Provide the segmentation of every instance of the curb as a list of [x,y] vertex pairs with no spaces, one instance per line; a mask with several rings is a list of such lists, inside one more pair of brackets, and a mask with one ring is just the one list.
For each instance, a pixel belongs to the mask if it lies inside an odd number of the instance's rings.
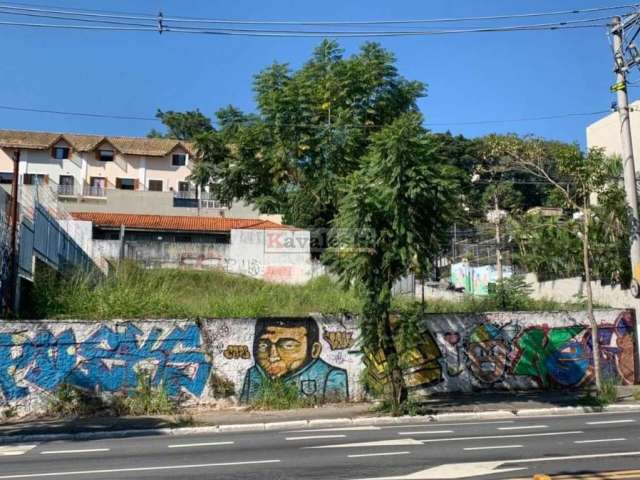
[[553,416],[566,416],[582,414],[640,412],[640,404],[617,404],[604,407],[557,407],[524,409],[516,411],[501,410],[478,412],[459,412],[420,416],[410,416],[394,417],[388,416],[301,420],[289,421],[193,427],[109,430],[108,431],[71,433],[41,434],[7,435],[0,437],[0,445],[14,443],[60,441],[94,440],[135,436],[174,436],[212,433],[281,431],[294,429],[315,428],[347,427],[408,424],[445,422],[449,421],[514,419],[520,417]]

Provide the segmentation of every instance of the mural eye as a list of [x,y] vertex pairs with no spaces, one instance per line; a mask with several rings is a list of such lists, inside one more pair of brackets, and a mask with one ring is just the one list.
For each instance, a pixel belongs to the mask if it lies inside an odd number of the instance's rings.
[[269,342],[259,342],[258,347],[259,352],[267,352],[269,349]]
[[299,345],[299,343],[295,341],[291,340],[287,341],[283,341],[279,346],[284,349],[287,350],[296,350]]

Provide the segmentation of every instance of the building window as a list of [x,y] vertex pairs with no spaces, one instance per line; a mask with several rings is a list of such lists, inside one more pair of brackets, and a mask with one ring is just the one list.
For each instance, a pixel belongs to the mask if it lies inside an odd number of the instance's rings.
[[189,192],[190,190],[190,182],[180,181],[178,183],[178,191],[181,192]]
[[58,193],[62,195],[74,195],[74,186],[75,180],[73,176],[67,175],[60,175],[59,178]]
[[0,172],[0,184],[12,184],[13,174],[10,172]]
[[135,190],[136,188],[136,183],[137,183],[135,179],[125,178],[117,178],[116,181],[116,187],[117,189],[128,190]]
[[185,166],[186,164],[187,155],[185,154],[173,154],[172,157],[172,165],[175,166]]
[[156,191],[160,192],[163,191],[163,181],[161,180],[149,180],[148,185],[148,190],[151,191]]
[[58,159],[56,160],[68,159],[70,156],[70,149],[67,147],[54,147],[53,150],[53,158]]
[[97,151],[97,159],[101,161],[106,162],[113,161],[114,159],[114,150],[108,149],[101,149]]
[[23,174],[23,185],[42,185],[48,183],[48,175],[42,174]]

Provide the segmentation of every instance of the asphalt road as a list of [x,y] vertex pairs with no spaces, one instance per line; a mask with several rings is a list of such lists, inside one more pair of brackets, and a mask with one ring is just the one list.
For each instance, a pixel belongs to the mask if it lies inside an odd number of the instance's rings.
[[[604,479],[609,478],[640,479],[640,413],[614,413],[550,417],[534,417],[504,420],[442,423],[426,423],[417,418],[415,423],[393,426],[368,426],[246,433],[221,433],[202,435],[147,436],[85,441],[57,441],[20,445],[0,445],[0,479],[188,479],[375,479],[390,478],[407,480],[457,478],[506,479],[532,478],[534,474],[546,474],[560,478]],[[606,477],[599,472],[622,472]]]

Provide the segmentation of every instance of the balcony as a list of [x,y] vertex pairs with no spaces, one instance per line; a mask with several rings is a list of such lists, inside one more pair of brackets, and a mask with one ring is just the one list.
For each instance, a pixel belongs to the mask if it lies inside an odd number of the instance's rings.
[[176,191],[174,194],[173,206],[179,208],[193,208],[215,210],[221,210],[229,208],[229,205],[225,202],[218,201],[212,192],[200,192],[198,193],[194,191]]
[[106,191],[104,187],[92,186],[84,186],[83,191],[83,196],[86,197],[99,198],[103,199],[102,198],[106,199]]
[[57,185],[57,190],[58,196],[63,197],[75,197],[77,194],[76,190],[75,185]]

